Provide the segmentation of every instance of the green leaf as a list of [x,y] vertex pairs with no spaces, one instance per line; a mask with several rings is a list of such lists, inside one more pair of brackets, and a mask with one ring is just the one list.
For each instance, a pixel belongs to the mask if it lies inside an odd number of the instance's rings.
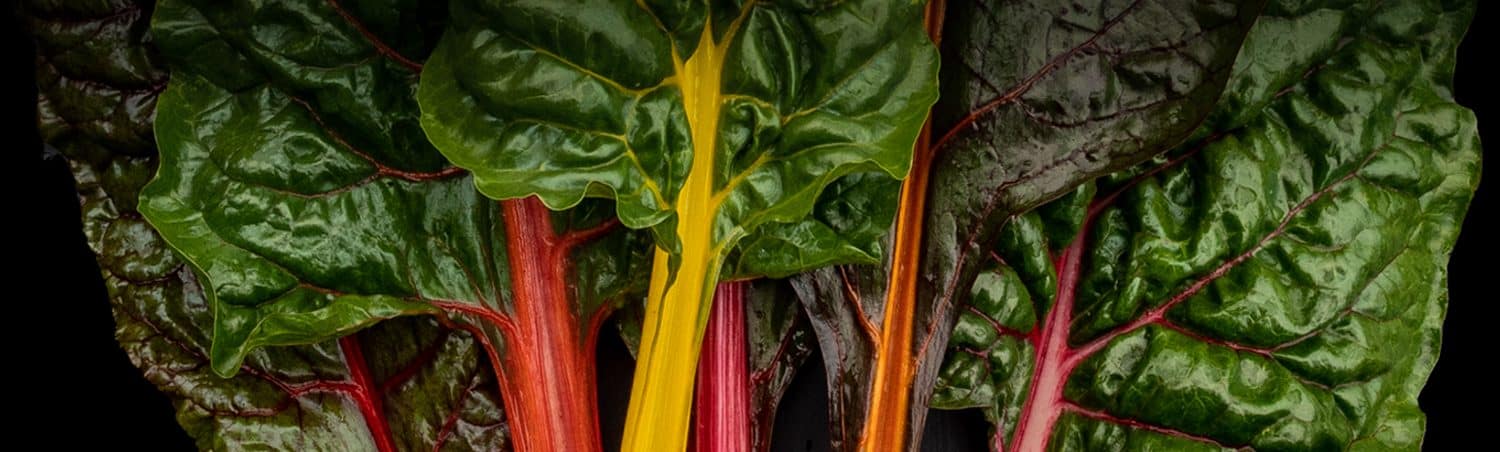
[[896,213],[894,200],[899,197],[900,181],[878,172],[848,174],[837,180],[819,196],[808,218],[794,223],[774,223],[763,226],[760,231],[744,239],[729,260],[733,267],[725,272],[727,277],[767,276],[773,278],[784,278],[806,270],[834,265],[855,264],[875,265],[882,261],[889,246],[889,230]]
[[[444,230],[482,222],[494,206],[467,192],[462,173],[448,170],[440,157],[422,142],[410,93],[415,74],[379,54],[378,48],[329,6],[227,4],[205,9],[186,1],[162,1],[155,12],[153,33],[175,72],[158,105],[156,131],[162,152],[161,171],[142,193],[141,212],[203,275],[215,321],[212,357],[216,372],[231,375],[247,353],[260,346],[310,343],[342,336],[386,318],[438,311],[417,297],[472,298],[457,262],[473,263],[480,288],[496,273],[476,255],[482,246],[456,246],[486,242],[484,234],[444,238]],[[260,35],[249,32],[270,25],[286,32]],[[327,23],[330,31],[313,31]]]
[[[452,5],[453,22],[424,71],[419,92],[423,126],[435,146],[454,163],[473,172],[479,190],[498,200],[535,195],[552,208],[569,208],[587,197],[614,198],[621,221],[631,228],[653,228],[657,249],[643,333],[642,354],[625,435],[625,449],[680,449],[685,442],[694,366],[714,288],[729,252],[764,224],[801,221],[813,208],[825,186],[847,174],[878,171],[897,178],[907,173],[912,146],[935,95],[936,54],[921,27],[921,4],[867,0],[820,5],[768,2],[715,2],[708,4],[594,1],[585,3],[456,1]],[[832,243],[827,254],[769,261],[762,272],[784,274],[854,256],[868,260],[868,239],[852,238],[854,247]],[[833,228],[797,232],[814,240],[836,242]]]
[[[617,198],[620,218],[633,229],[658,225],[675,213],[694,154],[681,86],[673,65],[690,60],[697,36],[686,42],[662,28],[664,23],[694,23],[701,30],[706,12],[698,7],[683,16],[667,7],[612,1],[578,7],[547,2],[496,5],[460,0],[453,3],[455,21],[424,72],[421,93],[425,127],[436,146],[456,164],[474,171],[481,191],[499,200],[536,194],[551,208],[567,208],[589,195]],[[811,10],[766,2],[750,2],[750,6],[714,5],[714,13],[738,20],[715,29],[732,37],[723,50],[722,85],[710,87],[723,98],[712,173],[714,191],[724,198],[720,213],[712,219],[721,238],[751,230],[763,222],[800,220],[824,186],[842,174],[865,168],[902,176],[909,164],[906,152],[936,91],[927,70],[937,61],[916,23],[920,9],[901,5],[876,8],[876,26],[844,27],[874,5],[850,1],[833,8]],[[672,238],[669,229],[658,231],[660,241]],[[566,13],[581,8],[591,12],[585,16]]]
[[[54,5],[34,1],[23,9],[38,45],[40,127],[48,143],[67,157],[78,187],[85,231],[103,274],[117,326],[116,336],[134,364],[175,403],[179,422],[201,449],[269,449],[376,448],[378,430],[402,449],[495,450],[507,447],[508,438],[492,376],[483,370],[476,343],[468,337],[446,331],[429,318],[382,325],[359,335],[353,343],[325,342],[311,345],[266,349],[250,354],[235,377],[224,380],[210,372],[208,353],[213,319],[197,277],[134,209],[140,189],[157,169],[157,154],[151,131],[154,107],[167,79],[146,28],[152,2],[131,2],[107,5]],[[353,349],[370,350],[359,362],[349,359]],[[379,405],[373,417],[363,411]],[[369,380],[355,378],[356,370]]]
[[156,10],[153,33],[175,71],[159,105],[156,129],[162,152],[161,171],[142,193],[141,212],[201,275],[214,321],[210,355],[215,373],[231,376],[260,347],[314,343],[342,337],[386,319],[432,314],[480,343],[512,417],[508,427],[522,448],[581,450],[598,447],[593,384],[593,341],[603,320],[627,291],[643,291],[644,241],[614,225],[612,204],[595,199],[567,212],[551,213],[533,199],[497,203],[477,192],[467,171],[451,166],[428,142],[419,126],[416,96],[419,69],[444,24],[446,10],[406,1],[232,3],[165,1]]
[[[901,274],[889,271],[892,264],[821,269],[797,278],[798,289],[823,347],[833,418],[845,420],[831,429],[835,450],[854,450],[862,441],[915,449],[958,305],[988,259],[988,251],[1006,220],[1072,190],[1078,184],[1146,160],[1189,138],[1220,96],[1241,43],[1260,9],[1259,2],[1137,2],[1056,6],[1049,2],[948,2],[942,23],[942,96],[932,111],[930,158],[919,152],[914,170],[927,172],[925,209],[896,221],[897,241],[904,230],[914,232],[920,257],[895,254]],[[912,285],[910,292],[890,289],[903,281]]]
[[[1479,175],[1480,153],[1473,113],[1452,102],[1453,55],[1475,5],[1434,2],[1362,2],[1313,8],[1292,1],[1272,4],[1247,40],[1229,86],[1236,87],[1192,141],[1164,158],[1101,181],[1058,203],[1094,202],[1092,210],[1043,208],[1010,224],[978,284],[955,331],[934,404],[950,408],[982,406],[1008,449],[1021,451],[1046,441],[1050,450],[1113,450],[1125,448],[1300,450],[1419,450],[1425,422],[1416,399],[1436,359],[1446,300],[1446,264]],[[1043,279],[1056,284],[1052,289],[1022,282]],[[1054,230],[1082,231],[1061,240]]]

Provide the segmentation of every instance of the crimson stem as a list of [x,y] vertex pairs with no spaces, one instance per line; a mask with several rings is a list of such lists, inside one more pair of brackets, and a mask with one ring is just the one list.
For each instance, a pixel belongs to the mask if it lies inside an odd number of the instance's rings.
[[696,400],[694,418],[693,445],[696,452],[748,452],[751,447],[751,419],[749,405],[748,347],[746,334],[744,296],[748,283],[744,281],[720,282],[716,288],[696,378]]
[[352,388],[347,391],[347,395],[352,398],[359,408],[379,452],[392,452],[396,451],[390,430],[383,411],[383,395],[375,391],[376,386],[371,377],[360,343],[354,334],[339,338],[340,348],[345,357],[346,366],[353,384]]
[[[1029,339],[1037,349],[1030,389],[1017,425],[1012,452],[1040,451],[1045,449],[1054,426],[1064,409],[1063,388],[1077,361],[1071,359],[1073,352],[1068,343],[1076,289],[1080,274],[1080,266],[1090,222],[1087,218],[1079,233],[1058,259],[1058,281],[1055,301],[1042,326],[1033,331]],[[998,439],[1004,431],[997,428],[997,451],[1004,446]]]
[[570,298],[566,279],[570,249],[581,239],[575,234],[559,235],[554,231],[549,210],[534,196],[522,199],[501,201],[512,285],[515,331],[506,335],[505,352],[499,359],[504,372],[501,388],[516,448],[521,451],[597,451],[601,449],[597,419],[592,334],[585,328],[592,328],[599,313],[582,320]]

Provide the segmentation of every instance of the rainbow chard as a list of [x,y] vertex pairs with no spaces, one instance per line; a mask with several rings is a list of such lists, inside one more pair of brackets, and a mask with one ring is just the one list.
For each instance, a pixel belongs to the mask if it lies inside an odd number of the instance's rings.
[[623,450],[684,450],[691,430],[698,451],[767,450],[779,397],[816,341],[825,360],[835,451],[913,451],[929,408],[984,410],[995,452],[1058,450],[1412,450],[1420,447],[1425,419],[1414,400],[1435,360],[1446,303],[1445,264],[1478,177],[1480,155],[1473,114],[1451,100],[1454,51],[1476,7],[1471,2],[1431,0],[1049,2],[777,1],[321,0],[29,2],[21,9],[37,42],[40,130],[77,179],[85,232],[107,283],[122,345],[149,379],[175,400],[182,425],[204,449],[600,450],[593,349],[601,324],[619,307],[621,331],[639,355]]
[[[744,333],[733,332],[736,322],[721,318],[737,313],[714,306],[698,372],[697,402],[699,406],[693,426],[698,451],[770,450],[771,430],[779,400],[813,346],[812,334],[789,279],[754,279],[754,283],[726,282],[720,285],[739,284],[743,300]],[[729,256],[732,280],[762,277],[781,278],[809,268],[847,264],[877,264],[890,246],[887,233],[895,214],[895,203],[889,202],[899,194],[900,181],[879,173],[854,173],[836,181],[820,195],[809,216],[800,222],[769,224]],[[720,409],[705,400],[725,398],[717,394],[747,391],[736,387],[747,387],[748,400],[736,412],[708,411]],[[727,341],[714,327],[745,338]],[[733,441],[704,442],[705,438],[733,438]],[[740,377],[737,367],[748,366],[749,375]]]
[[[736,322],[724,322],[719,317],[738,314],[716,307],[710,314],[710,328],[705,335],[703,354],[698,368],[695,419],[692,425],[696,450],[769,450],[777,406],[800,366],[815,345],[810,326],[787,276],[806,268],[855,263],[876,265],[889,247],[888,230],[895,214],[895,203],[889,202],[899,194],[900,181],[880,173],[854,173],[836,181],[820,195],[810,215],[800,222],[768,224],[731,254],[726,272],[733,282],[723,282],[719,285],[742,284],[744,333],[728,332],[744,336],[744,344],[718,337],[713,325],[725,324],[732,328]],[[749,401],[732,413],[718,412],[709,417],[704,412],[704,398],[723,398],[716,392],[741,391],[737,386],[748,386]],[[637,353],[642,322],[641,306],[630,304],[617,321],[630,352]],[[709,438],[734,438],[729,448],[718,442],[713,449],[701,441]],[[735,367],[744,362],[749,376],[741,376]]]
[[686,444],[698,355],[712,303],[711,296],[731,253],[765,224],[795,222],[806,217],[826,185],[849,173],[877,171],[899,178],[906,173],[917,132],[936,96],[936,51],[921,30],[922,6],[911,2],[849,1],[820,7],[766,2],[623,2],[599,0],[574,6],[553,2],[452,2],[452,22],[423,72],[419,94],[423,128],[436,147],[455,164],[473,172],[478,190],[499,200],[534,195],[551,208],[571,208],[590,196],[613,198],[620,222],[631,228],[650,228],[656,243],[642,329],[639,359],[624,436],[624,450],[682,450]]
[[943,96],[932,112],[931,130],[917,146],[911,173],[904,183],[893,231],[893,247],[886,265],[824,268],[795,279],[823,349],[830,388],[830,417],[844,421],[831,427],[835,450],[908,450],[916,447],[953,320],[954,309],[989,259],[987,251],[1006,221],[1089,180],[1151,158],[1188,138],[1221,94],[1241,42],[1261,8],[1256,2],[1136,2],[1056,8],[1049,2],[933,3],[928,26],[943,49]]
[[[419,71],[445,21],[444,8],[423,8],[414,3],[332,2],[239,3],[167,1],[157,5],[152,32],[174,72],[159,101],[155,131],[162,151],[159,174],[142,192],[141,212],[200,277],[213,319],[209,359],[217,375],[236,375],[263,347],[316,343],[346,336],[385,319],[412,315],[442,322],[447,337],[460,337],[483,357],[489,381],[497,381],[514,448],[521,450],[598,450],[593,344],[602,321],[626,290],[643,290],[630,272],[645,268],[644,243],[618,226],[607,201],[590,201],[566,212],[549,212],[535,198],[495,202],[478,194],[467,171],[451,166],[423,137],[415,96]],[[379,450],[393,450],[394,444],[377,442]]]
[[[692,429],[693,441],[691,450],[770,450],[773,425],[781,399],[805,360],[816,346],[811,330],[788,280],[761,279],[720,282],[697,371]],[[627,304],[615,318],[626,346],[633,355],[638,353],[644,306]],[[717,306],[729,285],[740,285],[740,301],[728,300],[731,305],[741,307],[742,314]],[[718,408],[704,399],[725,399],[730,397],[745,398],[744,402],[733,410],[712,411]],[[728,440],[709,443],[706,438],[723,438]],[[724,317],[740,316],[738,323]],[[723,331],[737,326],[741,331]],[[732,340],[724,336],[739,336]]]
[[99,7],[36,2],[23,5],[28,24],[35,32],[39,53],[40,128],[47,142],[68,159],[79,189],[85,231],[104,275],[121,345],[147,378],[174,401],[182,427],[204,450],[350,448],[364,450],[495,450],[507,447],[504,418],[492,374],[484,369],[480,345],[467,335],[453,333],[431,318],[414,318],[386,323],[339,340],[259,350],[247,356],[232,379],[216,376],[209,364],[214,321],[211,306],[193,268],[144,221],[135,206],[141,188],[154,174],[159,159],[151,131],[157,97],[168,81],[147,29],[153,2],[127,2]]
[[995,425],[993,447],[996,451],[1152,449],[1191,450],[1418,450],[1425,422],[1415,399],[1436,359],[1446,300],[1445,267],[1478,177],[1480,155],[1473,114],[1451,100],[1452,58],[1475,5],[1436,1],[1370,2],[1316,10],[1300,2],[1272,2],[1246,42],[1226,96],[1194,139],[1152,162],[1090,184],[1008,224],[968,292],[933,403],[946,408],[981,407]]

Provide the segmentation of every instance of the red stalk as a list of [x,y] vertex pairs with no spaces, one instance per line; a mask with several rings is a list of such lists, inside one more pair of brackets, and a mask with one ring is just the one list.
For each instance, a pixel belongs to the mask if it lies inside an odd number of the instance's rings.
[[1069,359],[1072,355],[1068,340],[1073,311],[1074,296],[1080,271],[1079,267],[1089,224],[1086,220],[1080,233],[1059,257],[1058,271],[1059,277],[1056,298],[1051,310],[1041,328],[1034,330],[1030,338],[1037,351],[1030,390],[1017,425],[1012,452],[1041,451],[1045,449],[1056,421],[1064,409],[1063,390],[1067,379],[1077,362]]
[[569,251],[580,240],[573,236],[558,236],[553,229],[549,211],[534,197],[522,199],[502,201],[513,296],[515,334],[506,334],[505,353],[500,358],[504,374],[501,387],[516,447],[520,451],[597,451],[601,449],[597,417],[593,349],[583,347],[591,334],[584,331],[585,321],[592,327],[594,318],[579,319],[566,282]]
[[387,421],[383,412],[383,394],[377,393],[377,388],[371,377],[358,339],[353,334],[339,339],[340,348],[345,357],[346,365],[354,384],[344,393],[354,401],[359,408],[379,452],[392,452],[396,451]]
[[[516,451],[601,451],[596,408],[594,352],[598,329],[608,314],[606,306],[586,314],[582,321],[574,307],[567,284],[569,251],[576,246],[607,232],[619,223],[613,219],[595,227],[557,235],[552,227],[549,211],[536,197],[501,201],[512,284],[514,316],[508,316],[488,306],[433,299],[433,303],[450,314],[470,315],[499,329],[505,340],[505,354],[501,354],[486,335],[475,326],[459,326],[479,340],[495,369]],[[381,399],[369,377],[358,343],[351,336],[340,340],[357,388],[350,393],[362,410],[380,452],[395,450],[381,410]],[[334,140],[378,169],[371,177],[386,176],[412,181],[423,181],[458,176],[466,171],[454,166],[434,172],[413,172],[391,168],[350,144],[324,121],[306,101],[293,97]],[[422,65],[403,56],[382,41],[336,0],[328,0],[328,5],[365,38],[380,55],[417,73]],[[405,370],[387,385],[394,386],[411,376]],[[452,415],[443,429],[451,428]]]
[[748,348],[745,321],[744,295],[748,281],[720,282],[716,289],[706,332],[696,380],[697,401],[695,405],[694,448],[697,452],[749,452],[751,443],[751,420],[749,402]]

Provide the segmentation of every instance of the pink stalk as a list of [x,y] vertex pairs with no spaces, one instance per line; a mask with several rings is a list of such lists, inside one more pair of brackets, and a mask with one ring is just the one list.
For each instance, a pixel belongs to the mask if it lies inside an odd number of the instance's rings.
[[746,334],[744,296],[748,282],[721,282],[717,287],[703,345],[696,381],[695,423],[693,432],[694,448],[697,452],[749,452],[751,443],[751,419],[749,405],[748,342]]

